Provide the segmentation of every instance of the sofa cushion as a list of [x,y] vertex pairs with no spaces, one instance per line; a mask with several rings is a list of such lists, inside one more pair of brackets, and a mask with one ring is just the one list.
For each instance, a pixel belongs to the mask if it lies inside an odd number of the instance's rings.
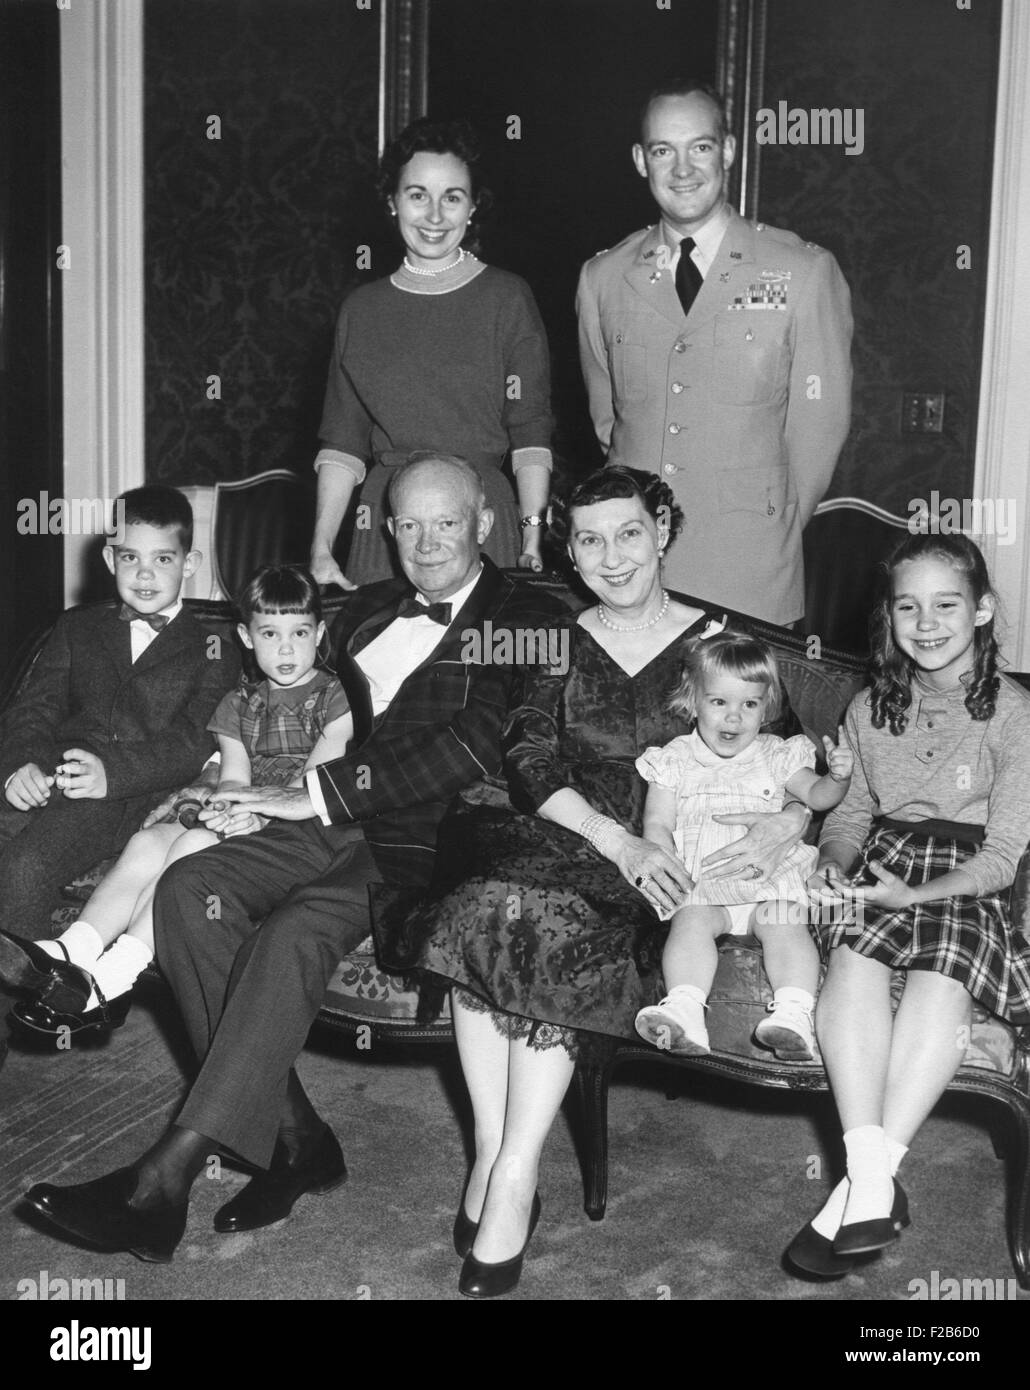
[[[713,1051],[733,1056],[770,1062],[774,1055],[752,1043],[752,1032],[764,1016],[772,994],[763,966],[761,949],[758,941],[748,937],[726,937],[721,940],[717,973],[710,998],[707,1023]],[[975,1004],[971,1032],[962,1066],[1014,1077],[1018,1060],[1015,1030]],[[892,980],[893,1007],[897,1008],[904,986],[905,972],[895,971]],[[802,1072],[819,1072],[822,1066],[817,1044],[815,1062],[788,1064]]]

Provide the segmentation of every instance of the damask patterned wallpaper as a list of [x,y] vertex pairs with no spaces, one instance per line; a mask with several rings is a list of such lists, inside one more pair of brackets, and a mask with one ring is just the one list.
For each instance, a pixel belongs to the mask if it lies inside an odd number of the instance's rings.
[[176,484],[240,478],[274,467],[309,469],[317,447],[316,435],[336,310],[357,276],[355,249],[379,223],[371,192],[377,130],[378,16],[337,0],[145,0],[146,410],[147,477]]
[[[775,110],[782,99],[791,108],[838,108],[864,111],[864,150],[849,156],[841,146],[769,145],[761,147],[760,216],[832,249],[852,287],[855,316],[853,426],[830,495],[856,494],[907,517],[909,500],[937,491],[959,499],[971,493],[982,336],[1000,8],[999,0],[978,0],[965,10],[949,0],[770,0],[764,107]],[[943,435],[916,436],[900,434],[900,395],[905,390],[946,392]],[[958,246],[970,247],[971,269],[957,269]]]

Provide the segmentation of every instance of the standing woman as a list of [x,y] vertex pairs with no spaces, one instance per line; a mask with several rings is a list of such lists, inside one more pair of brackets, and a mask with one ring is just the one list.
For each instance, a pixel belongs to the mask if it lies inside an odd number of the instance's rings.
[[[519,277],[483,263],[471,251],[475,222],[490,201],[478,178],[479,151],[473,131],[465,121],[437,122],[421,119],[408,126],[383,154],[377,186],[405,246],[402,263],[390,276],[355,289],[339,312],[320,432],[317,511],[310,566],[317,581],[349,587],[391,577],[396,573],[386,531],[386,492],[391,470],[416,450],[436,450],[463,456],[479,470],[495,523],[484,550],[501,567],[541,568],[540,551],[551,470],[550,364],[545,330],[529,286]],[[345,577],[331,554],[355,488],[361,485]],[[510,453],[518,498],[500,468]]]

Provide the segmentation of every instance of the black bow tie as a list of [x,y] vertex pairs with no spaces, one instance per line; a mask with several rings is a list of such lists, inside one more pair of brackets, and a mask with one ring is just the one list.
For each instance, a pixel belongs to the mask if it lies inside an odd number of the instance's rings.
[[129,604],[122,603],[118,615],[119,620],[126,622],[131,622],[135,620],[145,621],[156,633],[160,631],[170,622],[170,616],[163,614],[147,614],[141,613],[134,609]]
[[449,602],[438,602],[427,605],[412,597],[408,597],[402,600],[397,612],[397,618],[410,618],[427,617],[444,626],[448,626],[451,620],[452,606]]

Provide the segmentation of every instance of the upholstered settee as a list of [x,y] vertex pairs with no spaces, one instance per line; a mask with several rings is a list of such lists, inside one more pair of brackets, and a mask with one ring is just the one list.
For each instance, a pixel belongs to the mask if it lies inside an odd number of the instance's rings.
[[[771,996],[757,943],[745,937],[723,938],[708,1022],[713,1049],[710,1057],[670,1057],[642,1044],[638,1038],[591,1038],[577,1067],[575,1086],[581,1108],[586,1213],[594,1220],[603,1218],[607,1196],[607,1095],[614,1071],[622,1062],[631,1060],[706,1072],[765,1087],[805,1091],[826,1090],[826,1077],[820,1062],[783,1064],[752,1044],[751,1036]],[[1016,1030],[977,1008],[964,1061],[949,1090],[979,1094],[1006,1108],[1011,1119],[1012,1155],[1007,1225],[1011,1252],[1021,1284],[1030,1289],[1030,1029]],[[446,1004],[436,989],[424,993],[416,979],[387,973],[378,966],[370,937],[338,964],[319,1016],[320,1026],[362,1044],[370,1040],[418,1045],[450,1045],[453,1036]],[[853,655],[824,648],[817,654],[805,638],[776,627],[747,620],[775,648],[792,705],[806,731],[818,744],[821,734],[834,734],[849,698],[863,683],[863,664]],[[1012,893],[1013,916],[1024,932],[1030,934],[1030,852],[1024,855]],[[225,602],[186,600],[200,622],[225,635],[231,631],[231,610]],[[75,916],[104,865],[87,880],[70,888],[71,901],[55,912],[55,932]],[[471,803],[507,804],[507,792],[500,780],[471,786],[462,796]],[[25,676],[38,645],[10,669],[0,690],[0,709]],[[550,586],[571,605],[578,603],[558,579],[522,574],[522,582]],[[330,600],[326,615],[330,620],[345,599]]]

